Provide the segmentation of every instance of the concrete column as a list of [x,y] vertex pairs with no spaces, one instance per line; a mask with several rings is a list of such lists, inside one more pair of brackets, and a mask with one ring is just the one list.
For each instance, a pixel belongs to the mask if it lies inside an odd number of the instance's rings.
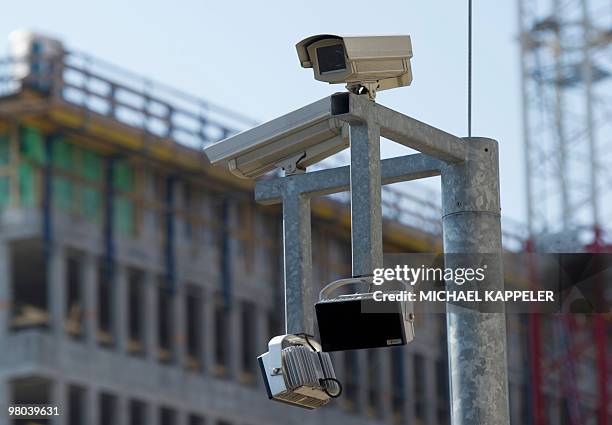
[[97,344],[98,314],[97,315],[98,305],[98,264],[97,259],[93,254],[89,254],[83,257],[83,282],[85,313],[84,317],[85,337],[87,342],[90,347],[95,348]]
[[12,402],[12,398],[10,382],[8,378],[4,376],[0,376],[0,423],[5,424],[9,424],[11,419],[8,413],[8,407]]
[[242,353],[243,345],[241,321],[242,305],[238,300],[234,299],[229,312],[229,339],[228,337],[229,348],[228,352],[229,358],[229,375],[235,379],[239,379],[242,373]]
[[177,365],[182,368],[184,368],[186,364],[186,341],[187,337],[186,332],[187,332],[186,321],[186,296],[184,286],[179,283],[173,298],[173,321],[174,351]]
[[[332,361],[332,363],[336,376],[341,382],[343,385],[346,381],[345,366],[345,352],[334,352],[330,353]],[[347,398],[344,398],[345,394],[342,395],[344,396],[337,400],[339,405],[344,405]],[[261,381],[263,387],[263,383],[261,379],[258,379],[258,381]],[[267,352],[267,346],[265,350]]]
[[436,370],[435,357],[428,353],[428,355],[424,356],[425,376],[425,389],[426,393],[425,398],[425,406],[426,410],[425,415],[427,423],[433,424],[437,422],[437,410],[438,402],[436,384]]
[[215,324],[214,309],[215,305],[214,294],[210,291],[204,288],[203,287],[202,306],[203,312],[202,339],[202,360],[203,370],[205,374],[211,375],[214,370],[214,366],[215,346],[216,342],[214,336],[214,328]]
[[85,397],[85,415],[87,419],[86,424],[89,425],[98,425],[100,417],[99,400],[99,390],[95,387],[91,387],[86,390]]
[[117,409],[115,419],[116,417],[116,425],[129,425],[129,401],[125,394],[117,394],[116,403],[118,404],[116,405]]
[[176,425],[188,425],[188,415],[186,411],[180,409],[176,411]]
[[[451,419],[453,425],[465,425],[477,423],[485,423],[491,425],[509,425],[506,349],[506,330],[503,306],[497,306],[490,312],[488,306],[464,306],[447,303],[447,327],[450,379]],[[504,286],[501,253],[501,235],[499,189],[498,148],[496,140],[482,138],[464,139],[468,147],[468,159],[464,162],[448,164],[442,171],[443,213],[443,240],[445,253],[486,254],[487,271],[485,280],[476,289],[503,290]],[[479,267],[480,256],[474,255],[474,264],[465,264],[471,260],[447,255],[445,265],[449,267],[458,266],[463,267],[472,266]],[[447,282],[447,290],[461,290],[452,282]]]
[[370,349],[371,357],[368,362],[368,367],[373,368],[377,372],[367,381],[369,392],[372,388],[376,390],[374,394],[375,402],[375,414],[377,418],[384,418],[385,412],[382,411],[383,407],[383,402],[382,404],[384,388],[382,385],[383,379],[382,373],[384,369],[382,366],[383,359],[382,358],[382,350],[374,349]]
[[[268,351],[268,344],[269,340],[272,336],[268,337],[268,321],[267,310],[263,305],[255,304],[255,341],[256,353],[253,355],[258,355]],[[256,381],[257,385],[262,388],[264,387],[264,381],[257,376]]]
[[157,328],[159,319],[158,308],[158,283],[155,274],[151,272],[146,272],[144,278],[144,284],[145,312],[146,318],[144,322],[144,333],[146,357],[150,362],[157,363],[158,355],[158,335]]
[[117,351],[120,353],[127,354],[128,336],[128,319],[129,315],[128,308],[128,271],[126,267],[120,264],[116,264],[115,274],[116,272],[113,291],[113,301],[114,320],[113,325],[117,343]]
[[4,240],[0,240],[0,339],[2,339],[6,334],[10,325],[10,317],[12,294],[12,280],[11,263],[10,246],[8,242]]
[[357,350],[357,370],[354,372],[359,374],[358,380],[358,384],[356,402],[357,402],[356,409],[358,412],[365,413],[366,409],[368,405],[368,395],[369,383],[368,376],[367,372],[369,367],[367,357],[367,350]]
[[51,416],[50,421],[52,425],[65,425],[67,421],[68,416],[66,410],[68,407],[67,398],[67,387],[62,379],[55,379],[51,384],[50,388],[49,401],[48,405],[54,407],[58,407],[60,415],[56,416]]
[[404,360],[404,401],[405,417],[402,423],[415,423],[415,416],[414,399],[413,395],[415,394],[413,372],[414,374],[414,366],[413,357],[414,349],[404,349],[402,353]]
[[64,248],[58,244],[54,244],[53,248],[51,249],[47,273],[47,281],[48,307],[51,327],[56,337],[63,337],[65,333],[66,305],[67,291],[67,277],[66,273],[67,265],[67,261]]
[[147,412],[148,418],[147,425],[157,425],[161,422],[159,417],[160,415],[159,409],[159,405],[156,404],[158,403],[152,403],[147,409],[148,414]]
[[380,349],[378,352],[378,358],[380,375],[379,379],[380,385],[380,396],[381,417],[386,422],[391,422],[393,417],[391,397],[392,396],[391,367],[391,360],[392,362],[391,351],[388,349]]

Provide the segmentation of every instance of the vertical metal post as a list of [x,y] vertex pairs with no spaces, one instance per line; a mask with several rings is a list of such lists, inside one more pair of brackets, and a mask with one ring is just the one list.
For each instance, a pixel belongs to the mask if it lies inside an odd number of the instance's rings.
[[597,163],[598,153],[595,130],[593,84],[593,62],[591,53],[593,40],[592,33],[592,21],[590,17],[589,5],[587,0],[581,0],[582,12],[582,57],[581,72],[584,79],[585,101],[585,119],[586,133],[588,140],[589,157],[590,163],[589,188],[590,192],[592,215],[591,219],[595,229],[599,229],[600,225],[599,209],[598,165]]
[[597,411],[598,425],[608,425],[609,421],[609,412],[610,400],[607,380],[609,367],[608,346],[606,329],[607,325],[603,314],[597,314],[594,319],[594,333],[597,356],[598,386],[599,397]]
[[[505,316],[503,312],[482,313],[473,309],[447,303],[447,327],[450,380],[451,415],[453,425],[485,424],[490,425],[509,425],[509,418],[506,349],[506,335]],[[450,164],[442,171],[444,254],[499,254],[493,258],[487,258],[487,290],[503,290],[503,281],[499,191],[498,146],[494,140],[482,138],[466,138],[469,149],[468,161]]]
[[300,193],[291,177],[286,177],[283,200],[283,236],[285,283],[285,312],[286,334],[298,334],[305,333],[309,335],[314,335],[312,284],[311,280],[312,268],[310,199]]
[[349,133],[351,158],[350,173],[351,207],[351,217],[352,273],[354,277],[372,275],[373,269],[383,266],[381,187],[380,154],[380,128],[372,122],[366,124],[349,124]]
[[[563,86],[563,73],[566,65],[566,61],[563,49],[565,42],[564,30],[561,26],[556,33],[559,53],[555,54],[555,82],[554,86],[555,96],[555,118],[556,136],[558,139],[558,159],[557,163],[559,175],[559,189],[561,197],[561,207],[563,230],[569,230],[572,219],[573,212],[570,205],[571,197],[569,183],[571,180],[570,172],[572,171],[568,165],[568,140],[566,128],[566,117],[565,113],[566,107],[566,98]],[[553,17],[557,23],[561,22],[562,7],[561,0],[553,0]]]
[[[533,425],[545,425],[544,401],[542,371],[542,357],[541,318],[541,314],[534,311],[529,314],[528,322],[529,338],[529,361],[527,371],[530,375],[529,383],[531,384],[529,398],[530,399],[529,408],[531,409],[530,416],[533,421]],[[526,244],[526,250],[528,261],[528,275],[531,286],[535,287],[536,280],[535,263],[533,257],[535,250],[535,244],[530,231],[530,238]]]
[[519,37],[519,41],[521,52],[521,81],[522,121],[523,152],[524,158],[525,172],[526,209],[528,220],[528,229],[530,238],[533,234],[533,230],[534,205],[532,182],[532,173],[533,167],[531,163],[532,141],[530,129],[531,127],[531,118],[529,114],[529,102],[528,91],[529,69],[527,61],[528,55],[525,39],[527,35],[525,3],[530,0],[518,0],[518,25],[520,30]]

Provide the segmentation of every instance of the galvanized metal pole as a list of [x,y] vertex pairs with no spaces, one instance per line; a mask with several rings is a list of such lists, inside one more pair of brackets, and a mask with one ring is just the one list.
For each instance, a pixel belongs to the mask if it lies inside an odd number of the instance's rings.
[[[485,313],[469,308],[447,303],[447,330],[450,379],[451,417],[453,425],[509,425],[509,416],[507,378],[505,313],[501,312]],[[468,161],[448,164],[442,171],[443,215],[444,254],[496,254],[487,257],[486,289],[503,290],[503,281],[499,189],[498,148],[496,140],[481,138],[465,138],[468,148]]]
[[314,335],[312,271],[311,232],[311,222],[310,199],[302,194],[296,184],[291,177],[284,177],[283,208],[283,233],[285,296],[285,312],[286,334],[303,334]]
[[380,144],[380,128],[373,122],[349,124],[349,131],[351,162],[350,169],[352,252],[352,273],[354,277],[367,276],[372,274],[374,269],[383,266],[381,187]]

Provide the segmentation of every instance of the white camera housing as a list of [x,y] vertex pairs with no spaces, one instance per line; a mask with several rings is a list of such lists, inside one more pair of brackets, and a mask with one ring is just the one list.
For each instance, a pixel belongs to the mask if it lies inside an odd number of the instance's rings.
[[301,66],[305,68],[313,68],[315,79],[333,84],[338,83],[346,83],[349,90],[361,95],[364,91],[373,99],[376,91],[411,85],[412,75],[410,60],[413,56],[411,38],[407,35],[383,36],[352,36],[346,37],[329,34],[322,34],[309,37],[298,43],[296,47]]
[[227,162],[230,172],[241,178],[255,178],[275,169],[282,168],[289,175],[301,172],[308,166],[316,163],[348,147],[349,143],[347,134],[343,134],[343,123],[332,115],[332,97],[327,97],[300,109],[216,143],[204,149],[205,154],[213,165]]

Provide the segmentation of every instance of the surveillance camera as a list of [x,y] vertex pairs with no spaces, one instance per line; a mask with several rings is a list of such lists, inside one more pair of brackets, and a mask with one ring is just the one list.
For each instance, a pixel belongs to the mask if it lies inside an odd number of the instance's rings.
[[370,98],[374,99],[376,91],[411,85],[412,77],[410,61],[413,55],[410,36],[404,35],[392,36],[376,36],[344,37],[336,35],[323,34],[309,37],[298,43],[296,47],[301,66],[305,68],[313,68],[316,80],[327,82],[331,84],[340,83],[346,83],[349,90],[354,93],[361,94],[367,93]]
[[269,343],[269,351],[257,357],[269,399],[309,409],[316,409],[328,403],[330,399],[339,396],[341,392],[341,387],[335,375],[329,354],[320,352],[320,344],[306,336],[288,335],[275,336]]
[[256,127],[214,144],[203,150],[212,164],[227,163],[231,172],[240,178],[255,178],[275,169],[284,169],[287,175],[303,172],[307,166],[314,164],[348,147],[348,135],[342,132],[343,123],[332,116],[332,101],[330,96],[314,103]]

